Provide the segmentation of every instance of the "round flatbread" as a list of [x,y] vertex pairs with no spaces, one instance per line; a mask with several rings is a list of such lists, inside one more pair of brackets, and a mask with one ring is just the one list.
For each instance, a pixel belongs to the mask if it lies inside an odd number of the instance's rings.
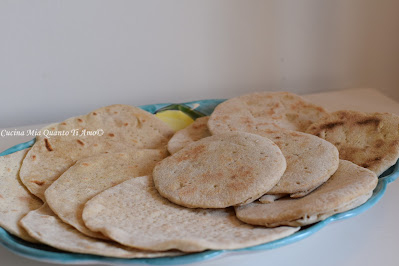
[[162,161],[154,168],[153,175],[155,185],[160,194],[176,204],[192,208],[222,208],[252,202],[270,190],[280,179],[286,168],[286,161],[279,148],[269,139],[257,135],[241,132],[231,132],[205,138],[191,144]]
[[256,202],[243,206],[235,207],[237,218],[244,222],[251,224],[272,227],[283,225],[298,226],[302,226],[322,220],[336,213],[343,212],[356,207],[364,203],[372,194],[373,189],[376,187],[378,180],[377,176],[371,171],[344,160],[340,160],[339,168],[333,176],[325,183],[317,189],[303,198],[297,199],[283,198],[270,203],[264,204]]
[[180,150],[189,144],[211,135],[208,129],[207,125],[209,118],[208,116],[206,117],[201,117],[196,119],[192,124],[185,128],[175,133],[168,143],[168,151],[172,154]]
[[[98,109],[86,115],[70,118],[63,122],[51,125],[41,130],[42,135],[37,137],[35,143],[27,155],[24,161],[20,172],[21,180],[30,191],[35,195],[44,200],[44,192],[58,177],[78,160],[90,156],[106,152],[118,152],[133,148],[139,148],[156,149],[165,147],[169,139],[174,133],[166,124],[153,115],[139,108],[126,105],[113,105]],[[65,131],[70,133],[67,135],[62,135]],[[59,134],[54,137],[53,134]]]
[[289,194],[294,198],[305,196],[325,182],[334,174],[338,167],[339,163],[339,154],[337,148],[330,143],[322,139],[312,135],[296,131],[284,130],[275,131],[267,130],[261,133],[274,142],[280,149],[285,157],[287,164],[287,168],[277,185],[270,190],[267,194]]
[[83,218],[87,226],[93,230],[100,231],[123,245],[142,248],[148,250],[160,250],[177,249],[187,252],[202,251],[208,249],[232,249],[243,248],[272,241],[289,235],[297,231],[299,227],[281,227],[272,229],[252,226],[241,222],[236,218],[232,209],[190,209],[176,205],[159,195],[155,188],[151,177],[145,176],[131,179],[105,191],[95,197],[88,202],[83,212]]
[[301,97],[291,93],[285,92],[261,92],[241,96],[230,99],[218,105],[212,113],[208,122],[208,128],[213,135],[230,131],[240,131],[253,133],[257,134],[260,131],[267,129],[286,129],[298,131],[305,131],[310,125],[326,115],[326,111],[321,107],[310,103],[306,101]]
[[72,227],[62,222],[51,210],[45,203],[40,209],[30,212],[21,220],[21,224],[29,233],[34,238],[43,243],[61,250],[78,253],[89,254],[112,257],[125,258],[147,258],[182,255],[182,253],[177,251],[172,251],[156,252],[140,250],[123,246],[117,243],[91,238],[82,234]]
[[86,158],[80,160],[60,176],[45,192],[45,198],[50,208],[66,223],[71,225],[81,232],[91,237],[104,238],[101,234],[93,232],[86,228],[81,217],[84,205],[87,201],[97,194],[130,178],[140,176],[151,174],[155,164],[167,156],[167,152],[162,150],[143,149],[139,150],[132,150],[128,153],[111,153],[98,155]]
[[358,165],[366,168],[374,172],[379,175],[396,163],[399,157],[399,116],[388,113],[365,113],[354,111],[348,111],[344,110],[335,112],[323,119],[315,123],[308,128],[307,132],[313,134],[330,142],[338,148],[341,159],[348,160]]
[[0,226],[2,227],[10,233],[23,239],[32,242],[37,242],[36,240],[29,236],[25,230],[18,224],[19,220],[32,210],[34,210],[42,206],[41,200],[30,194],[28,190],[23,186],[19,179],[19,170],[23,160],[29,149],[25,149],[5,156],[0,156]]
[[297,131],[285,130],[283,129],[277,130],[266,129],[258,132],[259,135],[266,137],[274,142],[280,149],[285,157],[287,163],[287,167],[283,175],[277,185],[270,190],[267,194],[280,195],[290,194],[291,197],[295,198],[304,196],[312,191],[325,182],[337,170],[339,163],[339,154],[337,148],[329,142],[315,136]]

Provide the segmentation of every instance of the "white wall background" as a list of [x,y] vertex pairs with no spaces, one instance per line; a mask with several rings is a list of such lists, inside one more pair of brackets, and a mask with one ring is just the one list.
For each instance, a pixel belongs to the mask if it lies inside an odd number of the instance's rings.
[[209,98],[226,98],[258,90],[287,90],[299,93],[306,93],[354,87],[375,87],[399,101],[399,0],[278,0],[272,1],[248,0],[197,0],[89,1],[16,1],[0,0],[0,128],[56,121],[87,112],[95,108],[114,103],[123,103],[136,105],[163,102],[178,102]]

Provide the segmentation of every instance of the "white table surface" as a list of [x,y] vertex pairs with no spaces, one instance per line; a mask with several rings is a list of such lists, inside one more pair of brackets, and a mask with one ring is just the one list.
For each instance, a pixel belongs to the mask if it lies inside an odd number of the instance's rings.
[[[398,206],[399,200],[399,180],[388,185],[387,191],[381,200],[369,210],[355,217],[330,224],[315,234],[303,240],[290,245],[273,250],[247,253],[234,253],[203,262],[191,264],[192,266],[213,265],[224,265],[228,266],[243,265],[295,265],[318,266],[341,265],[361,266],[376,265],[393,266],[399,265],[399,254],[397,250],[399,234],[399,229],[397,223],[399,216]],[[305,96],[310,100],[323,106],[329,110],[348,109],[367,111],[391,112],[399,115],[399,104],[373,89],[353,89],[344,91],[316,94]],[[25,265],[33,266],[46,265],[57,265],[55,264],[47,264],[26,259],[16,255],[0,245],[0,265],[4,266]],[[32,137],[0,137],[0,151],[19,143],[30,140]],[[40,129],[41,125],[15,128],[19,130],[32,129]]]

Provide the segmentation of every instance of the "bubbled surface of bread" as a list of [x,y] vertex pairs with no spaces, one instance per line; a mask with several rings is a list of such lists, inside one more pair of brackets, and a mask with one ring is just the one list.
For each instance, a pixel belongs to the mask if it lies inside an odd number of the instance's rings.
[[254,134],[239,132],[230,132],[205,138],[193,143],[157,164],[153,172],[155,186],[160,194],[176,204],[192,208],[222,208],[251,202],[263,195],[278,183],[286,168],[286,161],[278,146],[268,139]]
[[160,250],[177,249],[187,252],[202,251],[208,249],[231,249],[242,248],[272,241],[290,235],[297,231],[298,227],[263,228],[246,224],[236,219],[233,209],[190,209],[176,205],[159,195],[150,176],[145,176],[131,179],[105,191],[92,199],[87,203],[83,213],[83,218],[87,226],[93,230],[100,231],[119,243],[129,246],[152,250]]

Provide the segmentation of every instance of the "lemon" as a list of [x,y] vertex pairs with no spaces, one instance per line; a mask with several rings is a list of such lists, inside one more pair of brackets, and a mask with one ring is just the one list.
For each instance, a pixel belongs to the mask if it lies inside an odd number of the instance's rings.
[[194,122],[194,120],[189,116],[183,112],[178,110],[165,110],[167,111],[163,111],[156,114],[155,115],[164,122],[168,124],[170,127],[176,131],[184,128]]

